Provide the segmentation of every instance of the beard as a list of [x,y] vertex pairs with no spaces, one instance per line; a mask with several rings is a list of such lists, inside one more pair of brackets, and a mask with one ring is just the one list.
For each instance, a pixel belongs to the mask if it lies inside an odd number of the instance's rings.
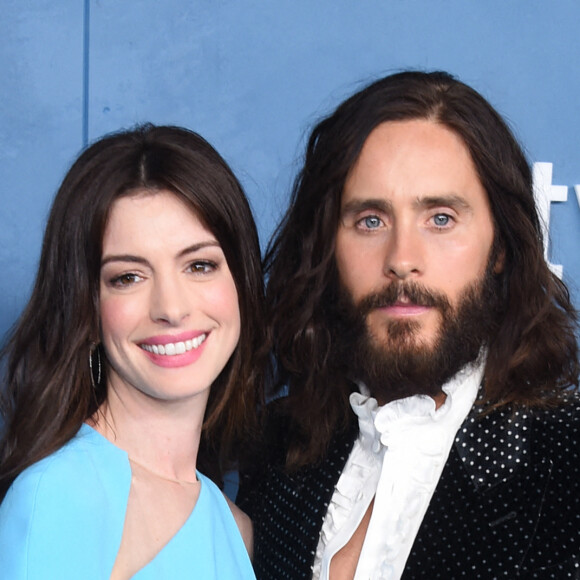
[[[380,292],[368,295],[356,305],[344,287],[340,289],[330,330],[333,343],[332,356],[334,364],[353,379],[362,381],[380,404],[418,394],[435,396],[441,393],[442,386],[467,364],[476,360],[481,350],[491,339],[500,319],[498,281],[492,270],[495,260],[490,259],[484,276],[461,291],[456,307],[452,306],[444,294],[430,290],[417,282],[402,282],[392,283]],[[369,330],[368,316],[376,309],[393,305],[404,297],[414,305],[427,306],[438,310],[440,317],[439,329],[430,345],[420,338],[422,324],[416,320],[388,319],[382,323],[380,339]]]

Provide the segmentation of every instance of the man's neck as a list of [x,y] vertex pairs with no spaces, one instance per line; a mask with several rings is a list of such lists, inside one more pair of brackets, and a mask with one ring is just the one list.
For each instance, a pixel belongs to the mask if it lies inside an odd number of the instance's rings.
[[447,396],[442,390],[439,394],[432,397],[435,401],[436,409],[439,409],[444,403],[446,399]]
[[[446,392],[441,391],[435,395],[429,395],[434,401],[437,409],[439,409],[444,403],[447,397]],[[376,399],[379,406],[383,406],[397,399],[386,399],[379,396],[375,397],[371,394]],[[416,395],[411,394],[401,398],[411,397]],[[419,392],[415,394],[420,394]]]

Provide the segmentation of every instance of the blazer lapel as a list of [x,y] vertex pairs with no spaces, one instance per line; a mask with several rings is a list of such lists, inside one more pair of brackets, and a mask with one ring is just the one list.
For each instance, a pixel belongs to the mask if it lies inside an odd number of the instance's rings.
[[549,458],[534,462],[531,456],[530,442],[531,420],[525,413],[500,410],[485,414],[476,406],[461,427],[410,554],[403,578],[441,578],[458,577],[471,569],[470,578],[517,577],[525,567],[526,556],[534,536],[546,487],[550,479],[551,465]]

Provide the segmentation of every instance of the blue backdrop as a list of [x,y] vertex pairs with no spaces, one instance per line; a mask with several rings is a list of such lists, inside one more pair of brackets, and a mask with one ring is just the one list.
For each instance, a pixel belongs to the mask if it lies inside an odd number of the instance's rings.
[[576,306],[580,308],[580,200],[573,187],[580,182],[580,31],[580,4],[575,0],[291,0],[58,0],[2,0],[0,23],[0,177],[0,337],[15,320],[29,295],[38,259],[43,228],[50,202],[63,175],[82,146],[107,132],[145,121],[185,125],[199,132],[217,147],[239,176],[252,202],[263,246],[285,207],[291,181],[300,163],[305,136],[312,124],[355,90],[378,76],[406,67],[449,70],[480,91],[506,117],[525,146],[531,161],[553,163],[554,198],[567,200],[551,203],[549,256],[552,263],[563,265],[563,278],[571,288]]

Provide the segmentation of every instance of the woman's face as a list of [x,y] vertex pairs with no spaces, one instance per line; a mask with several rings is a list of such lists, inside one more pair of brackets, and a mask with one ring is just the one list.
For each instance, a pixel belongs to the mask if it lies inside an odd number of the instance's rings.
[[123,397],[145,397],[170,402],[193,398],[206,400],[212,383],[223,369],[237,345],[240,334],[240,317],[236,287],[223,252],[216,238],[199,219],[196,214],[171,192],[138,192],[134,195],[123,197],[114,202],[103,239],[100,285],[100,317],[102,340],[109,364],[108,387]]

